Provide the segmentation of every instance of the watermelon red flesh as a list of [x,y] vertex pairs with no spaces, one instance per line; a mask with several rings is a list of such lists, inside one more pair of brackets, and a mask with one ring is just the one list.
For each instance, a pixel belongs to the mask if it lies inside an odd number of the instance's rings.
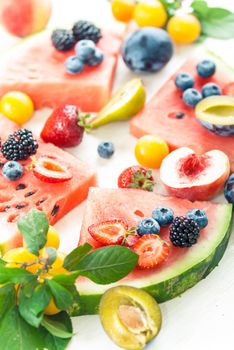
[[[200,154],[214,149],[218,149],[226,153],[229,157],[232,171],[234,171],[234,136],[224,137],[216,135],[208,131],[205,127],[201,126],[195,116],[193,108],[186,106],[182,99],[182,93],[175,85],[175,76],[180,72],[187,72],[193,75],[195,79],[195,88],[200,90],[203,85],[210,81],[216,83],[222,88],[227,84],[231,82],[232,78],[224,74],[217,66],[217,71],[213,77],[206,79],[199,77],[196,73],[196,68],[197,60],[190,59],[170,78],[152,98],[140,114],[131,121],[130,128],[131,133],[136,137],[140,137],[146,134],[154,134],[160,136],[167,141],[171,149],[185,146],[191,148],[196,152]],[[185,113],[185,117],[181,119],[176,119],[176,113]]]
[[103,30],[103,37],[97,45],[103,52],[105,56],[104,60],[100,65],[93,67],[86,66],[82,73],[73,75],[66,73],[64,63],[67,57],[75,54],[74,50],[64,53],[57,51],[51,43],[51,34],[47,31],[36,35],[28,39],[11,50],[0,62],[0,97],[8,91],[17,90],[25,92],[32,98],[37,109],[44,107],[55,107],[64,103],[77,104],[83,111],[92,112],[97,112],[106,104],[110,96],[119,51],[123,32]]
[[[38,151],[35,157],[46,156],[52,157],[62,164],[66,166],[69,171],[72,175],[72,179],[66,182],[60,183],[47,183],[40,180],[35,177],[32,172],[27,170],[26,167],[32,160],[23,161],[24,169],[24,174],[22,178],[17,181],[7,181],[0,173],[0,211],[1,241],[0,245],[2,250],[9,248],[7,247],[15,246],[20,244],[20,237],[17,233],[16,222],[20,215],[31,209],[31,207],[35,207],[46,212],[51,224],[56,222],[72,209],[86,199],[88,192],[90,186],[95,186],[96,182],[95,172],[86,164],[75,158],[70,154],[51,144],[47,144],[40,141]],[[23,184],[26,188],[19,189]],[[7,161],[2,158],[0,162]]]
[[[218,246],[224,238],[230,224],[231,216],[231,205],[225,204],[216,204],[208,202],[191,202],[187,200],[170,197],[167,197],[150,192],[132,189],[105,189],[91,188],[89,194],[82,226],[81,235],[79,245],[88,242],[96,248],[101,246],[88,234],[88,227],[92,224],[111,219],[120,219],[124,220],[131,226],[135,226],[140,219],[139,212],[144,214],[147,217],[151,217],[152,210],[159,206],[166,206],[172,208],[176,215],[185,215],[187,211],[193,208],[199,208],[205,210],[208,216],[209,222],[208,226],[202,230],[197,244],[190,248],[181,248],[172,246],[169,239],[169,232],[168,228],[161,229],[160,236],[170,243],[171,247],[168,259],[159,266],[153,269],[143,270],[137,268],[124,279],[119,282],[119,284],[128,284],[143,288],[150,289],[152,286],[153,295],[157,297],[159,301],[163,301],[177,295],[175,290],[168,290],[174,285],[165,283],[177,277],[177,283],[187,272],[187,282],[180,286],[180,293],[190,287],[204,277],[210,265],[203,265],[203,269],[199,276],[194,276],[194,281],[192,278],[193,274],[187,271],[203,261],[213,254]],[[84,297],[84,301],[90,302],[95,309],[95,303],[107,287],[99,286],[89,281],[85,278],[79,278],[77,284],[77,288]],[[96,311],[91,307],[84,305],[91,313]],[[164,287],[160,286],[164,283]]]

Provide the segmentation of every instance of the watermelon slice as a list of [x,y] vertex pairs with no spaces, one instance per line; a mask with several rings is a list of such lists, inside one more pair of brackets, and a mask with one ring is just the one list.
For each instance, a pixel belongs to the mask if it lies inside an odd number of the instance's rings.
[[[72,209],[86,199],[88,192],[90,186],[95,186],[96,182],[95,172],[87,164],[80,161],[70,154],[51,144],[46,144],[39,140],[39,146],[36,158],[43,156],[49,156],[56,160],[61,164],[65,166],[72,175],[72,179],[66,182],[54,183],[47,183],[40,180],[34,176],[32,171],[28,170],[24,166],[24,174],[22,178],[16,181],[10,181],[6,180],[0,171],[0,224],[1,228],[0,243],[0,253],[13,247],[21,245],[22,236],[17,231],[16,223],[19,217],[26,212],[32,207],[45,211],[51,224],[56,222]],[[11,122],[3,123],[5,130],[5,135],[8,129],[8,134],[12,132],[12,128],[17,127]],[[31,160],[20,162],[26,166],[30,164]],[[0,157],[0,165],[7,161]]]
[[75,75],[68,74],[65,70],[64,63],[67,57],[75,54],[74,50],[64,53],[57,51],[53,46],[51,42],[51,33],[47,31],[43,32],[23,41],[8,52],[2,59],[0,63],[0,96],[11,90],[19,90],[26,93],[32,98],[37,109],[44,107],[55,107],[61,104],[66,103],[78,105],[83,111],[94,112],[99,111],[107,102],[110,95],[119,51],[123,34],[123,30],[102,30],[103,37],[99,42],[97,46],[103,51],[105,58],[101,64],[95,67],[88,67],[87,65],[82,73]]
[[[158,206],[166,206],[172,208],[176,215],[185,215],[187,211],[193,208],[197,208],[204,209],[208,215],[209,223],[207,227],[201,231],[200,237],[197,244],[189,248],[181,248],[172,246],[167,260],[159,266],[153,269],[143,270],[137,268],[129,275],[117,284],[125,284],[143,288],[152,294],[159,303],[175,297],[194,285],[209,274],[222,258],[228,242],[230,232],[232,213],[232,205],[228,204],[216,204],[208,202],[191,202],[187,200],[170,197],[166,197],[155,193],[132,189],[109,189],[91,188],[89,194],[81,232],[80,243],[88,242],[96,248],[100,245],[92,239],[88,232],[88,227],[92,224],[111,219],[122,219],[127,221],[130,226],[135,226],[140,219],[139,213],[143,213],[146,216],[151,216],[152,210]],[[102,293],[111,286],[103,286],[97,285],[85,278],[79,278],[77,282],[77,287],[81,295],[83,303],[83,308],[82,313],[87,314],[97,313],[98,303]],[[169,241],[168,234],[168,228],[162,228],[160,235],[163,239]]]
[[[174,81],[178,72],[187,72],[193,75],[195,79],[195,88],[200,90],[203,85],[209,81],[216,83],[222,88],[233,80],[233,74],[229,70],[229,74],[220,68],[220,63],[217,63],[217,71],[213,77],[205,79],[200,77],[196,74],[196,65],[201,59],[190,59],[165,83],[149,102],[140,114],[131,121],[130,128],[131,133],[136,137],[140,137],[146,134],[154,134],[160,136],[167,141],[171,149],[185,146],[191,148],[197,153],[204,153],[213,149],[218,149],[226,153],[230,159],[232,172],[234,169],[234,149],[233,145],[234,141],[234,136],[224,137],[213,134],[200,124],[195,117],[194,109],[186,106],[182,99],[182,94],[180,90],[176,88]],[[176,113],[184,113],[183,118],[177,118]]]

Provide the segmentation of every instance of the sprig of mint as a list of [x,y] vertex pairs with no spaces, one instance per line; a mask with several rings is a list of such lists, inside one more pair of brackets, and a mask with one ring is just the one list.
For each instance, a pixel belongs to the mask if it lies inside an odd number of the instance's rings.
[[[9,350],[64,350],[73,335],[71,316],[79,315],[82,309],[81,299],[75,285],[78,276],[84,276],[99,284],[108,284],[116,281],[126,276],[135,266],[139,256],[124,246],[110,246],[93,250],[91,245],[85,244],[74,249],[64,260],[64,268],[69,272],[53,276],[48,276],[49,270],[55,261],[57,256],[56,248],[50,247],[45,247],[49,225],[48,220],[44,212],[33,209],[19,219],[18,226],[26,242],[27,250],[36,255],[35,261],[28,263],[19,263],[19,267],[8,267],[3,259],[0,259],[0,301],[0,332],[1,336],[0,349]],[[62,311],[54,316],[48,316],[44,314],[44,310],[53,298],[56,307]],[[34,265],[41,266],[34,274],[25,269]],[[45,251],[42,258],[39,252],[43,247]]]
[[193,14],[200,20],[202,28],[202,36],[211,37],[221,39],[227,39],[234,38],[234,13],[228,10],[223,8],[213,7],[209,7],[205,0],[194,0],[191,5],[193,10]]

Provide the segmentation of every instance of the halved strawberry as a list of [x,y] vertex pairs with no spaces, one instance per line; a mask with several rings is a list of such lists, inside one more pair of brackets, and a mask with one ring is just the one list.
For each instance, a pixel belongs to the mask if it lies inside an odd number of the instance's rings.
[[153,190],[155,183],[154,179],[152,175],[152,170],[139,166],[132,166],[128,168],[127,168],[119,175],[118,182],[118,187],[123,188],[135,188],[144,190],[149,191],[153,191]]
[[96,224],[94,224],[88,227],[88,231],[93,238],[100,243],[104,245],[117,245],[122,243],[126,235],[126,231],[128,230],[128,226],[123,220],[117,219],[112,219],[114,220],[109,220]]
[[152,268],[158,265],[164,261],[165,261],[169,253],[169,244],[165,241],[162,240],[158,235],[152,234],[146,234],[139,239],[137,243],[133,246],[133,250],[139,255],[138,265],[142,268]]
[[132,235],[129,235],[125,238],[124,243],[124,245],[130,248],[133,248],[136,243],[137,243],[139,239],[139,235],[135,234],[135,235],[130,234]]
[[70,180],[72,177],[72,175],[66,167],[58,162],[58,161],[49,157],[40,157],[33,165],[33,173],[36,177],[42,181],[51,183],[55,183],[64,182]]

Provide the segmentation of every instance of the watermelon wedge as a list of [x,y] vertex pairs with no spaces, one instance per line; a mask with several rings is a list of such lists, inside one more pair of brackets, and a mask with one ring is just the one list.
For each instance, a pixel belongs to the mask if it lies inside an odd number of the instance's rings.
[[[88,242],[95,247],[99,246],[88,233],[88,228],[90,225],[98,222],[116,218],[126,220],[130,226],[135,226],[140,219],[139,213],[143,213],[146,216],[151,216],[152,210],[158,206],[166,206],[172,208],[176,215],[185,215],[187,211],[195,207],[205,210],[209,219],[209,223],[207,227],[201,231],[198,243],[190,248],[181,248],[172,246],[167,260],[156,268],[147,270],[142,270],[137,268],[129,275],[118,283],[143,288],[152,294],[159,303],[175,297],[194,285],[199,281],[207,276],[219,262],[223,255],[227,245],[230,233],[232,213],[232,205],[228,204],[216,204],[208,202],[191,202],[187,200],[170,197],[166,197],[155,193],[132,189],[109,189],[91,188],[89,194],[81,232],[80,243]],[[87,314],[97,313],[99,300],[102,294],[111,285],[105,286],[97,285],[85,278],[79,278],[77,282],[77,287],[80,293],[83,303],[82,313]],[[168,234],[168,228],[162,228],[160,235],[163,239],[169,241]]]
[[52,45],[49,31],[44,31],[25,40],[11,49],[8,53],[3,56],[0,62],[0,97],[8,91],[19,90],[29,95],[34,102],[36,108],[50,107],[54,108],[58,105],[65,103],[78,105],[83,111],[92,112],[99,111],[107,102],[111,93],[117,60],[123,34],[123,29],[118,28],[111,30],[102,30],[103,36],[97,45],[103,52],[105,57],[102,63],[95,67],[88,67],[87,65],[82,73],[75,75],[68,74],[65,70],[64,63],[67,57],[75,54],[74,50],[64,53],[57,51]]
[[[184,146],[192,148],[195,152],[201,154],[214,149],[218,149],[226,153],[230,159],[232,172],[234,169],[234,149],[233,145],[234,141],[234,136],[224,137],[209,132],[205,127],[201,126],[195,116],[193,108],[186,106],[182,99],[182,94],[180,90],[176,88],[174,80],[176,75],[180,72],[187,72],[194,76],[195,80],[195,88],[200,90],[203,85],[210,81],[216,83],[223,88],[233,80],[234,76],[231,71],[227,71],[226,67],[222,66],[220,62],[217,62],[217,71],[213,77],[205,79],[200,77],[196,74],[196,64],[200,61],[202,56],[198,59],[190,59],[168,80],[152,98],[140,114],[133,119],[130,124],[130,131],[135,137],[140,137],[146,134],[154,134],[160,136],[167,141],[171,149],[179,148]],[[183,113],[183,117],[179,118],[175,117],[179,113]]]
[[[30,159],[21,162],[24,167],[24,172],[23,177],[16,181],[7,181],[0,171],[0,224],[1,228],[0,243],[0,252],[3,252],[13,247],[21,245],[22,236],[17,231],[17,221],[19,217],[33,207],[44,211],[47,215],[51,224],[55,223],[76,206],[86,199],[90,186],[95,186],[96,182],[96,178],[94,170],[89,166],[68,153],[53,145],[39,141],[39,146],[36,158],[43,156],[51,157],[62,165],[65,165],[68,170],[72,175],[72,179],[66,182],[54,183],[43,182],[33,175],[32,170],[27,170],[25,167],[31,163]],[[8,135],[16,125],[11,122],[3,123],[5,130],[5,134],[8,129]],[[0,165],[7,161],[0,157]]]

